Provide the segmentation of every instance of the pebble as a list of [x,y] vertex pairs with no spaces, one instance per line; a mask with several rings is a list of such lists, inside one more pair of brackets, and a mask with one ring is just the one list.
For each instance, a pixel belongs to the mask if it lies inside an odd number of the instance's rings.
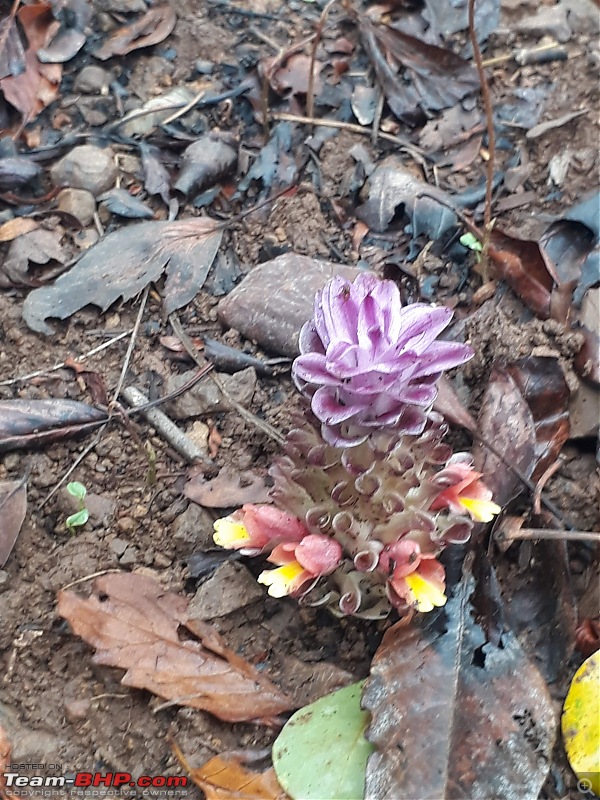
[[138,552],[137,548],[133,547],[128,547],[124,553],[119,560],[120,565],[125,566],[132,566],[136,564],[138,560]]
[[[229,405],[219,389],[209,377],[200,381],[189,390],[169,404],[169,412],[175,419],[185,419],[196,416],[229,410]],[[247,406],[252,399],[257,385],[257,375],[252,366],[232,375],[217,373],[227,392],[243,406]],[[167,382],[167,392],[172,392],[189,381],[196,371],[192,370],[179,375],[171,376]]]
[[9,573],[5,570],[0,570],[0,592],[5,591],[9,586]]
[[148,10],[144,1],[145,0],[98,0],[97,7],[103,11],[120,14],[129,14],[142,13]]
[[96,205],[94,195],[87,190],[81,189],[66,188],[60,191],[57,198],[59,209],[74,216],[80,223],[84,227],[88,226],[93,220],[93,216],[96,209]]
[[174,541],[189,545],[196,545],[201,548],[214,546],[213,537],[214,530],[212,517],[208,511],[202,507],[194,503],[190,503],[186,510],[178,516],[171,528],[171,536]]
[[232,292],[220,301],[217,308],[219,318],[223,324],[237,330],[248,339],[255,341],[267,350],[286,356],[293,357],[298,354],[298,339],[300,328],[312,316],[315,294],[332,276],[339,275],[352,280],[361,272],[355,268],[331,263],[292,253],[286,253],[253,269]]
[[172,560],[162,553],[156,553],[153,558],[153,562],[156,567],[161,568],[167,568],[173,564]]
[[214,63],[210,61],[202,59],[197,59],[194,64],[196,72],[199,74],[212,74],[214,71]]
[[10,757],[12,763],[54,763],[61,746],[59,737],[48,731],[30,728],[23,724],[16,709],[0,701],[0,728],[4,730],[6,737],[12,746]]
[[91,699],[75,699],[73,700],[66,700],[64,703],[65,716],[69,722],[74,723],[86,719],[88,715],[91,705]]
[[109,548],[119,557],[123,555],[129,545],[128,542],[118,537],[113,538],[109,544]]
[[111,75],[107,70],[95,65],[90,65],[83,68],[76,78],[74,84],[75,91],[93,94],[107,94],[111,79]]
[[91,145],[83,145],[74,148],[55,164],[51,168],[50,172],[53,185],[87,190],[95,196],[111,188],[116,180],[118,170],[114,160],[112,151],[108,148],[102,148]]
[[120,532],[127,534],[132,532],[136,527],[137,523],[130,517],[126,516],[121,518],[117,522],[117,527]]
[[203,621],[220,617],[247,606],[262,598],[264,593],[248,569],[242,564],[231,562],[225,562],[197,590],[188,607],[188,616],[192,619]]

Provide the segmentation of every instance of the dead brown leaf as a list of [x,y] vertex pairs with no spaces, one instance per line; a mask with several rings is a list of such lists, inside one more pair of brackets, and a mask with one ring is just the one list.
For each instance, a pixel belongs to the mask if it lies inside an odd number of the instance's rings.
[[[87,600],[70,591],[60,591],[58,597],[58,613],[69,622],[74,632],[97,650],[93,663],[126,669],[122,684],[148,690],[174,703],[208,711],[227,722],[254,721],[269,724],[275,716],[292,708],[294,704],[268,678],[224,646],[216,630],[207,625],[187,618],[187,599],[164,590],[158,582],[144,575],[134,573],[105,575],[94,581],[92,594]],[[179,629],[187,628],[187,636],[180,636]],[[199,639],[189,638],[190,631]]]
[[54,23],[51,3],[40,2],[32,5],[22,6],[19,10],[17,16],[27,36],[28,48],[25,54],[25,71],[17,75],[10,75],[0,80],[0,86],[6,100],[20,112],[24,122],[29,122],[57,97],[62,75],[62,66],[58,64],[42,64],[38,58],[37,51],[45,45],[51,28]]
[[222,438],[214,424],[212,424],[209,429],[208,444],[209,454],[212,459],[216,458],[219,448],[222,443]]
[[25,518],[27,507],[27,482],[23,479],[4,481],[0,482],[0,567],[4,566],[14,546]]
[[243,505],[245,503],[270,503],[269,490],[261,476],[250,471],[231,473],[223,469],[216,478],[206,480],[198,467],[192,467],[189,472],[190,478],[184,489],[184,495],[194,502],[208,508],[226,508]]
[[179,760],[189,773],[192,780],[204,793],[207,800],[286,800],[287,796],[281,787],[272,768],[262,772],[255,772],[248,769],[233,759],[227,759],[220,756],[216,756],[197,769],[189,769],[185,761]]
[[16,217],[0,225],[0,242],[8,242],[26,233],[36,230],[39,226],[35,220],[25,217]]
[[16,24],[14,13],[12,13],[8,16],[0,21],[0,79],[9,76],[17,76],[23,72],[25,68],[25,53],[21,37]]
[[95,305],[105,310],[120,297],[127,300],[135,296],[151,282],[157,281],[166,269],[167,275],[163,306],[166,316],[190,302],[203,285],[221,243],[223,228],[206,216],[171,222],[156,221],[141,223],[120,229],[108,235],[84,253],[72,269],[60,276],[53,285],[42,287],[31,292],[26,299],[23,308],[23,319],[32,330],[49,335],[53,330],[44,322],[49,316],[64,319],[88,304]]
[[0,453],[16,449],[27,449],[63,439],[77,436],[97,427],[99,422],[107,419],[106,414],[95,407],[76,401],[61,399],[45,399],[39,400],[17,399],[0,401]]
[[37,228],[27,230],[23,223],[24,230],[14,238],[0,269],[0,287],[21,286],[39,286],[40,281],[38,277],[29,277],[30,264],[45,265],[51,262],[62,265],[66,263],[68,258],[61,244],[63,234],[61,230],[48,230]]
[[160,5],[151,9],[140,18],[130,25],[125,26],[119,29],[110,36],[94,54],[97,59],[106,60],[114,56],[122,56],[135,50],[160,43],[170,34],[175,26],[177,19],[175,12],[170,5]]

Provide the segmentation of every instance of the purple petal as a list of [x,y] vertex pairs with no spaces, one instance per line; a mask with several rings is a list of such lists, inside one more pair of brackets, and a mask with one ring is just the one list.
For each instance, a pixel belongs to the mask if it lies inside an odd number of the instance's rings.
[[326,357],[318,353],[307,353],[296,358],[293,364],[292,370],[295,377],[310,383],[330,385],[339,385],[339,379],[335,376],[330,374],[327,368]]
[[335,425],[352,417],[355,413],[355,407],[340,404],[337,398],[337,391],[328,387],[320,387],[312,398],[311,405],[312,410],[316,417],[323,423],[327,425]]
[[414,304],[403,309],[400,314],[402,331],[397,343],[404,348],[413,350],[419,353],[424,352],[428,347],[448,325],[453,315],[453,311],[445,307],[434,308],[423,304]]
[[325,348],[312,320],[303,325],[300,331],[298,346],[301,354],[312,352],[323,353],[325,352]]
[[473,357],[473,351],[469,346],[458,343],[450,342],[435,342],[428,348],[427,352],[421,355],[416,369],[413,375],[414,378],[429,375],[435,372],[440,373],[453,368],[467,361]]
[[392,389],[391,392],[398,401],[409,404],[425,407],[430,406],[434,401],[437,395],[437,387],[417,384],[414,384],[396,393]]

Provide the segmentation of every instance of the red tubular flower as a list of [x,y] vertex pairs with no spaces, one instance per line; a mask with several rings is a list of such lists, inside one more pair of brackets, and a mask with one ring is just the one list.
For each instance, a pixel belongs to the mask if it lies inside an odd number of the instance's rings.
[[342,558],[342,549],[338,542],[330,537],[319,534],[306,535],[299,543],[285,542],[276,546],[267,560],[280,566],[276,569],[263,571],[258,578],[258,582],[268,586],[268,593],[274,597],[281,597],[299,592],[304,584],[321,576],[331,574],[338,566]]

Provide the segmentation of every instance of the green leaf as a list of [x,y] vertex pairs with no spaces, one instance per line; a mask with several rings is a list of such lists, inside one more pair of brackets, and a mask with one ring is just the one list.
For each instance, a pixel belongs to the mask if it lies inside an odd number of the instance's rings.
[[362,800],[364,793],[366,762],[375,748],[365,740],[364,732],[370,720],[370,715],[361,709],[360,702],[364,681],[360,681],[324,697],[296,712],[285,726],[273,746],[273,763],[278,780],[293,800]]
[[562,718],[562,730],[566,753],[570,764],[579,781],[578,787],[582,793],[592,791],[600,797],[600,650],[587,659],[575,674],[565,701]]
[[74,497],[82,501],[83,501],[87,493],[85,486],[81,483],[76,481],[67,484],[67,491]]
[[88,521],[89,517],[89,513],[88,509],[84,508],[79,511],[69,516],[66,520],[66,524],[68,528],[72,528],[82,526]]
[[467,248],[475,252],[482,252],[482,245],[480,241],[473,234],[469,232],[462,235],[459,240],[462,245]]

